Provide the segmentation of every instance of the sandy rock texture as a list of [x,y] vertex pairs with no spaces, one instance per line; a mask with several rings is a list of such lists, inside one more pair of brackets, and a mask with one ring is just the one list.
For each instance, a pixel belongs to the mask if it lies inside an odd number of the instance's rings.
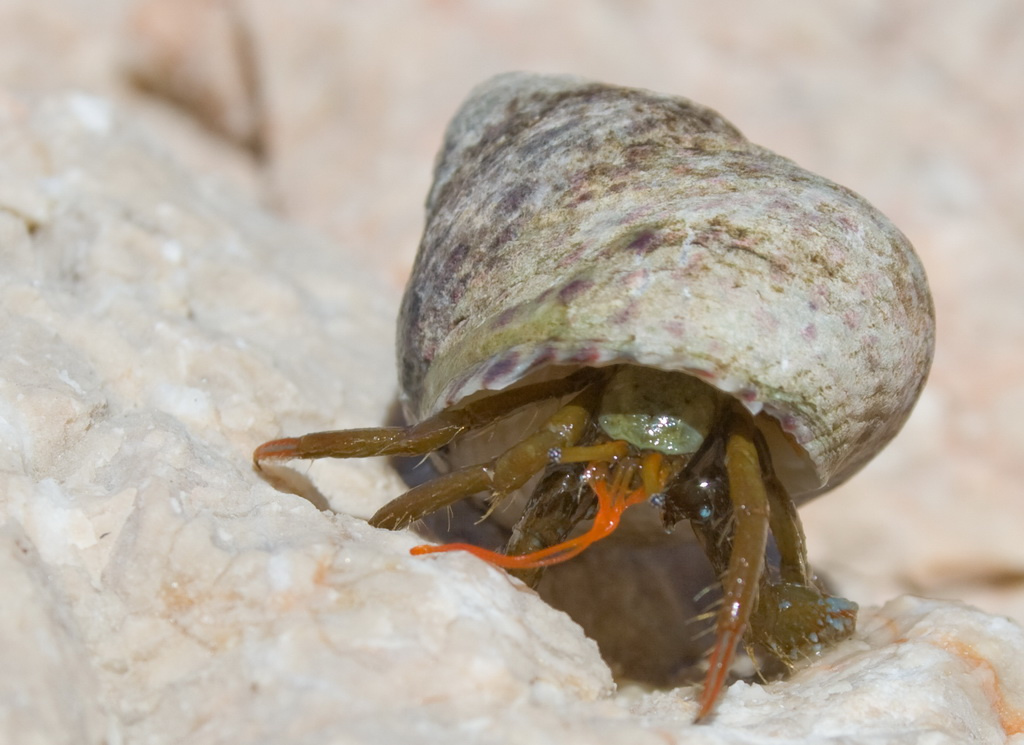
[[[0,741],[23,743],[626,742],[1018,742],[1024,732],[1024,638],[1015,618],[1024,618],[1024,485],[1021,315],[1024,149],[1018,70],[1024,69],[1024,10],[1011,0],[974,3],[799,2],[770,5],[696,2],[344,3],[312,0],[299,6],[256,0],[7,0],[0,7],[0,584]],[[812,557],[846,595],[865,604],[857,637],[786,683],[731,687],[711,725],[693,729],[693,690],[617,693],[596,647],[572,621],[496,571],[462,555],[423,560],[406,555],[418,536],[370,530],[362,520],[403,486],[383,462],[320,463],[293,471],[279,492],[248,465],[253,446],[275,435],[384,422],[395,394],[392,337],[398,299],[418,238],[431,165],[445,123],[472,84],[508,68],[566,72],[685,95],[721,110],[752,139],[864,194],[909,235],[930,275],[940,325],[933,379],[902,436],[864,473],[803,511]],[[982,611],[950,602],[891,598],[906,592],[968,600]]]

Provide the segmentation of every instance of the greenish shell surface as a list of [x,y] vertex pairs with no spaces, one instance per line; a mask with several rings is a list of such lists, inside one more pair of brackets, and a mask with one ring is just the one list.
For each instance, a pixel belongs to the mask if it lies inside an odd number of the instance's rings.
[[806,456],[807,470],[788,484],[795,495],[815,493],[843,480],[878,452],[903,425],[927,377],[934,346],[934,316],[924,271],[908,241],[882,214],[855,193],[752,143],[716,112],[681,98],[576,79],[513,73],[492,79],[475,89],[449,126],[428,201],[426,229],[399,317],[398,348],[403,400],[412,419],[422,419],[477,392],[506,388],[551,366],[602,365],[625,362],[688,373],[741,400],[754,413],[770,416]]

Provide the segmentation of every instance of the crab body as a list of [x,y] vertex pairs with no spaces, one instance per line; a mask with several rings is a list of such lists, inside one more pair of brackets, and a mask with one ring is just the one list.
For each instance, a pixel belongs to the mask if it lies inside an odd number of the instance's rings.
[[[257,464],[272,459],[444,453],[452,470],[384,505],[370,523],[395,530],[466,497],[483,493],[493,504],[527,492],[503,554],[463,544],[420,548],[417,554],[464,548],[535,583],[544,567],[571,558],[613,531],[626,508],[646,502],[660,517],[660,533],[688,520],[723,587],[724,599],[697,718],[711,714],[739,640],[759,645],[786,664],[814,654],[853,632],[856,605],[823,591],[809,570],[796,504],[847,479],[894,436],[908,416],[927,375],[933,350],[934,318],[924,272],[906,237],[860,196],[749,142],[718,114],[687,100],[570,78],[512,74],[497,77],[476,89],[448,127],[427,205],[427,224],[397,324],[401,396],[411,426],[321,433],[265,443],[254,454]],[[515,434],[485,454],[471,446],[474,434],[537,408]],[[776,565],[766,563],[769,533],[779,553]]]

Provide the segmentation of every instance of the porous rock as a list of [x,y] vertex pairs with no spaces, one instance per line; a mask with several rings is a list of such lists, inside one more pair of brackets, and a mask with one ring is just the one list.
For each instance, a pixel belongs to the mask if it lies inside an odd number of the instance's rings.
[[597,650],[573,622],[502,573],[467,556],[410,557],[416,535],[372,530],[361,520],[403,487],[384,462],[324,464],[282,478],[290,491],[278,492],[248,464],[252,446],[278,434],[382,422],[395,391],[391,343],[396,296],[352,253],[288,226],[175,165],[100,98],[73,94],[35,101],[0,99],[0,408],[0,583],[6,601],[0,609],[0,740],[11,742],[291,743],[358,742],[894,742],[991,741],[1024,731],[1024,633],[1013,623],[956,605],[904,599],[863,615],[858,636],[784,683],[731,686],[710,726],[692,727],[693,690],[618,695]]

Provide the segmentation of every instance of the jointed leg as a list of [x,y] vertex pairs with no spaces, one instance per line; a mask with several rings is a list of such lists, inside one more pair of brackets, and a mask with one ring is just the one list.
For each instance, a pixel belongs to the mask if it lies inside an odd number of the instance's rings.
[[728,571],[723,583],[724,599],[716,627],[716,642],[710,658],[710,666],[705,678],[695,721],[700,721],[711,712],[723,686],[738,644],[742,638],[755,603],[763,569],[769,522],[768,496],[762,480],[761,468],[754,440],[754,426],[745,415],[737,414],[726,447],[726,466],[735,525]]
[[771,528],[780,556],[779,576],[777,581],[764,575],[759,592],[758,601],[751,618],[747,637],[750,644],[760,644],[787,666],[816,653],[849,636],[855,629],[857,605],[843,598],[828,595],[816,583],[808,563],[804,535],[795,505],[775,475],[768,460],[766,443],[761,438],[758,443],[764,469],[763,474],[771,510]]
[[490,462],[462,468],[416,487],[382,507],[369,521],[372,526],[393,529],[400,529],[430,513],[476,493],[487,490],[499,498],[521,487],[537,473],[550,464],[552,452],[573,446],[583,435],[590,421],[591,412],[596,404],[597,392],[591,388],[581,392],[551,417],[542,428]]
[[857,605],[843,598],[828,595],[816,583],[808,563],[804,535],[795,505],[773,470],[765,440],[759,433],[755,440],[762,466],[762,477],[766,487],[770,510],[770,527],[780,556],[779,575],[777,581],[765,573],[762,577],[758,600],[750,620],[747,636],[748,642],[762,645],[778,659],[787,665],[814,654],[849,636],[854,631]]
[[436,416],[408,428],[390,427],[355,429],[321,432],[266,442],[254,450],[253,459],[256,467],[269,460],[336,458],[355,458],[398,455],[405,456],[424,455],[446,445],[459,435],[471,429],[489,424],[534,401],[560,397],[580,390],[596,379],[598,373],[592,369],[585,369],[566,377],[500,392],[461,407],[444,411]]
[[[761,644],[785,664],[817,652],[850,635],[855,627],[856,605],[844,599],[826,595],[815,586],[807,563],[804,537],[794,503],[774,473],[764,438],[744,411],[735,410],[726,414],[720,431],[725,438],[724,457],[729,505],[724,505],[717,491],[706,495],[711,514],[708,519],[691,521],[716,571],[721,571],[727,555],[729,561],[723,578],[724,602],[717,622],[716,639],[700,699],[697,722],[710,714],[723,686],[738,642],[745,637],[748,644]],[[779,577],[764,571],[764,555],[769,527],[774,537],[780,554]],[[709,437],[707,472],[700,463],[694,463],[700,473],[689,475],[690,480],[715,481],[714,450],[719,446]]]
[[770,529],[780,556],[780,579],[785,582],[807,585],[811,584],[811,575],[807,559],[806,542],[795,504],[774,472],[766,442],[761,434],[757,431],[755,440],[770,509]]

